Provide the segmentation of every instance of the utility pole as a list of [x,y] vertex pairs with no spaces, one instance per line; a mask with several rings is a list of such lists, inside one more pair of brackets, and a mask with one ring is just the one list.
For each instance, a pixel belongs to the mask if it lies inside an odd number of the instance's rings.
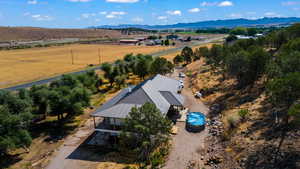
[[71,52],[72,65],[74,65],[74,56],[72,48],[70,52]]
[[100,52],[100,48],[98,48],[98,54],[99,62],[99,66],[101,63],[101,57]]

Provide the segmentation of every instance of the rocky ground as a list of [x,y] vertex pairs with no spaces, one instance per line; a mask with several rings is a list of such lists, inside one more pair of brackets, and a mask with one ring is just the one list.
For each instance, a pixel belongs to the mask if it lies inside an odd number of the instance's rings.
[[[299,125],[290,128],[286,135],[281,148],[278,151],[278,146],[281,140],[283,127],[280,122],[280,113],[271,105],[268,102],[263,83],[263,79],[252,87],[241,89],[236,89],[235,80],[227,78],[223,79],[222,73],[218,70],[213,70],[202,61],[192,63],[186,67],[186,72],[191,78],[191,83],[190,88],[195,92],[204,89],[202,93],[204,97],[202,99],[205,104],[210,106],[210,110],[208,114],[208,135],[205,141],[205,151],[202,152],[201,160],[202,158],[205,164],[205,168],[252,169],[260,168],[267,169],[271,168],[286,169],[295,169],[300,168],[300,136]],[[246,117],[242,119],[237,112],[243,109],[250,111]]]

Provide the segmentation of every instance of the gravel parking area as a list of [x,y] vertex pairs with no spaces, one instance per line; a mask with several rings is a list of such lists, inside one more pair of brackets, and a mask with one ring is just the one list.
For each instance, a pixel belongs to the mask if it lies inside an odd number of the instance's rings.
[[[164,168],[165,169],[186,169],[192,163],[197,165],[196,168],[204,166],[202,159],[201,161],[202,156],[201,154],[204,148],[204,141],[208,134],[207,129],[199,133],[192,133],[188,132],[185,128],[185,122],[177,122],[176,126],[178,127],[178,134],[173,137],[173,142],[169,157]],[[187,87],[181,92],[185,98],[185,107],[189,108],[190,112],[201,112],[207,115],[208,109],[200,100],[196,99],[191,91]],[[179,72],[176,70],[172,75],[173,78],[177,78]],[[188,86],[188,81],[186,78],[185,82],[185,86]]]

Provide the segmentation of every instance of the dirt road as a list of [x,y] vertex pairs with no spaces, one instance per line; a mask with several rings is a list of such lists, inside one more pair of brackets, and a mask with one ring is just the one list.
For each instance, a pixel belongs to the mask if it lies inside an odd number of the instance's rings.
[[[204,149],[204,140],[207,135],[209,131],[205,130],[199,133],[191,133],[185,130],[185,122],[177,122],[176,126],[178,127],[178,134],[173,137],[173,143],[170,154],[166,163],[164,169],[186,169],[189,163],[192,162],[196,163],[199,167],[203,165],[200,152]],[[182,93],[185,98],[185,107],[189,108],[189,111],[194,112],[201,112],[207,115],[208,109],[201,101],[196,99],[190,89],[185,88]],[[173,73],[172,77],[176,79],[180,70],[177,70]],[[188,78],[185,81],[185,86],[188,86]]]
[[[86,140],[87,137],[91,135],[94,130],[93,122],[90,118],[85,124],[83,127],[79,128],[77,132],[76,133],[69,136],[65,139],[65,142],[53,156],[53,157],[50,162],[46,168],[47,169],[95,169],[98,162],[97,159],[94,154],[87,152],[83,153],[79,146],[80,145]],[[92,160],[78,160],[81,159],[87,159],[86,156],[90,156],[88,158]],[[86,157],[79,157],[83,155]]]
[[[67,137],[63,146],[54,154],[52,159],[46,169],[94,169],[102,158],[98,155],[90,151],[86,151],[79,147],[94,130],[93,126],[93,122],[90,118],[83,127],[79,128],[76,133]],[[195,161],[199,164],[201,164],[199,151],[204,147],[204,139],[207,135],[207,130],[203,131],[200,133],[190,133],[185,130],[185,122],[178,122],[177,126],[179,130],[177,135],[173,139],[173,145],[168,159],[166,165],[163,169],[185,169],[190,161]],[[185,98],[185,107],[188,107],[190,111],[195,111],[199,112],[207,113],[208,109],[202,102],[194,98],[194,97],[190,89],[184,89],[182,93]],[[178,70],[176,70],[171,76],[176,79],[178,75]],[[185,81],[185,86],[188,86],[188,78]]]

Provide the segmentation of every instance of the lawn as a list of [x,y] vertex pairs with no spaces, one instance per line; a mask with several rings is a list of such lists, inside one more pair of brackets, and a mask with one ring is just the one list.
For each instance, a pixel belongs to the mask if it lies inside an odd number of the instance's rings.
[[[68,45],[56,47],[26,49],[18,50],[0,51],[0,88],[37,80],[45,78],[86,68],[90,64],[99,64],[99,50],[101,58],[100,56],[101,63],[106,62],[111,62],[122,58],[129,53],[136,53],[149,54],[170,48],[169,47],[157,46],[136,46],[114,45],[96,45],[76,44],[74,45]],[[72,64],[72,54],[73,52],[74,64]]]

